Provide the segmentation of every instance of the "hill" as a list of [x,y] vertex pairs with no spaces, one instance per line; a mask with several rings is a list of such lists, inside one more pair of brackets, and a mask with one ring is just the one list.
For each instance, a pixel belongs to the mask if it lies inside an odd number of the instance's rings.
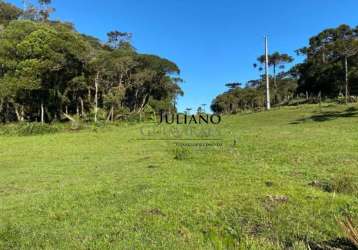
[[[179,147],[173,140],[148,140],[140,131],[152,131],[153,124],[120,124],[98,129],[34,136],[0,136],[0,249],[32,248],[77,249],[208,249],[212,248],[261,249],[307,249],[307,245],[338,244],[337,239],[345,237],[337,221],[349,215],[357,225],[358,203],[358,128],[357,124],[358,106],[340,106],[327,104],[322,106],[310,105],[277,109],[270,112],[254,113],[223,117],[223,122],[218,126],[209,125],[220,132],[221,147],[207,141],[200,146],[200,141],[179,141]],[[152,139],[168,139],[168,135],[158,131]]]

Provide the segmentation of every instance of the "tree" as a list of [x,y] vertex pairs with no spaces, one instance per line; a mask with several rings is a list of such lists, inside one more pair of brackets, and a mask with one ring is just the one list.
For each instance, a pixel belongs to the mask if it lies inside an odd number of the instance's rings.
[[171,112],[176,112],[175,104],[176,96],[184,94],[179,86],[182,82],[179,67],[173,62],[157,56],[137,53],[130,42],[131,34],[126,32],[113,31],[108,33],[108,43],[102,43],[97,38],[78,33],[72,24],[49,20],[51,0],[39,0],[36,6],[25,0],[26,5],[23,12],[10,5],[0,2],[0,21],[2,26],[0,38],[0,117],[3,122],[20,121],[33,121],[50,122],[64,118],[73,120],[72,115],[76,114],[83,119],[88,118],[87,113],[94,109],[94,120],[105,119],[105,115],[99,116],[99,110],[107,112],[107,119],[113,121],[123,112],[141,113],[145,110],[152,109],[156,112],[161,109]]
[[52,14],[55,10],[55,9],[49,6],[51,4],[52,0],[38,0],[39,3],[41,7],[38,12],[40,20],[43,21],[47,21],[49,18],[50,14]]
[[248,85],[244,88],[237,88],[230,91],[222,94],[218,96],[214,99],[212,103],[211,108],[215,113],[231,114],[236,113],[240,111],[250,110],[254,110],[262,108],[265,103],[264,96],[264,90],[260,85],[260,88],[253,88]]
[[[166,103],[167,107],[171,107],[177,95],[183,93],[177,83],[180,83],[180,78],[174,76],[180,73],[180,69],[176,65],[168,60],[152,55],[142,55],[137,53],[129,46],[120,46],[109,50],[95,57],[92,64],[96,75],[95,80],[95,109],[98,105],[98,92],[102,95],[105,100],[105,105],[108,109],[108,117],[115,119],[114,112],[124,106],[128,107],[131,112],[141,114],[149,102],[162,101],[162,104]],[[97,116],[95,110],[95,121]]]
[[329,28],[310,38],[309,46],[297,50],[298,54],[305,55],[306,59],[303,63],[296,66],[295,69],[296,73],[299,77],[299,91],[311,93],[315,95],[321,93],[326,96],[335,97],[344,91],[347,103],[348,101],[350,87],[349,84],[349,77],[350,75],[354,76],[358,65],[356,59],[355,60],[358,50],[357,40],[358,38],[357,28],[352,28],[347,25],[341,25],[336,28]]
[[355,30],[351,29],[349,26],[345,25],[340,25],[336,30],[336,34],[337,40],[333,43],[329,45],[329,49],[337,53],[339,58],[343,59],[345,80],[344,79],[345,85],[345,98],[346,104],[348,103],[349,91],[349,74],[348,59],[358,53],[358,40],[357,42],[358,35]]
[[11,4],[0,1],[0,24],[4,29],[4,26],[8,25],[9,22],[13,20],[17,20],[21,15],[22,14],[22,10]]
[[115,87],[109,91],[104,97],[104,104],[110,109],[107,120],[111,120],[113,122],[115,118],[115,110],[118,109],[122,108],[124,98],[125,94],[125,89],[121,87]]
[[50,15],[55,11],[55,9],[49,5],[52,3],[52,0],[38,0],[36,5],[29,0],[22,0],[24,5],[24,9],[22,13],[22,19],[44,22],[49,20]]
[[[243,88],[236,84],[232,85],[233,84],[225,85],[230,87],[230,90],[225,92],[214,99],[212,103],[211,108],[215,113],[232,114],[239,112],[248,110],[252,111],[259,110],[263,109],[266,101],[265,96],[266,86],[262,80],[262,79],[249,80]],[[287,103],[294,94],[297,88],[297,81],[295,77],[290,72],[283,72],[277,75],[277,88],[276,93],[277,97],[277,101],[275,104],[279,105],[283,105]]]
[[231,83],[227,83],[225,86],[229,88],[229,91],[231,91],[235,89],[240,87],[242,84],[238,82],[233,82]]
[[[16,87],[13,93],[19,96],[26,96],[25,100],[29,105],[28,109],[31,113],[36,105],[40,111],[39,119],[44,122],[46,114],[48,121],[60,116],[62,105],[61,98],[65,93],[68,84],[72,79],[81,74],[81,68],[83,64],[84,53],[86,55],[86,44],[77,33],[72,32],[66,27],[56,27],[45,24],[22,20],[10,23],[4,31],[0,40],[0,59],[2,62],[2,66],[1,70],[3,79],[14,79],[19,82]],[[12,99],[13,101],[12,106],[17,104],[13,102],[19,98]],[[32,116],[37,116],[32,112]]]
[[[285,67],[285,64],[293,62],[293,58],[287,54],[282,54],[278,52],[276,52],[270,55],[269,56],[269,66],[272,67],[273,67],[273,73],[274,85],[276,89],[277,87],[277,81],[276,77],[277,73],[277,68],[282,69],[286,68]],[[264,54],[257,59],[259,63],[264,64],[266,59]],[[254,67],[257,67],[257,64],[254,64]]]
[[111,48],[116,49],[120,48],[121,47],[127,46],[131,47],[130,43],[131,37],[132,39],[132,34],[127,32],[121,32],[116,30],[107,33],[108,40],[108,44]]
[[[70,80],[65,91],[64,96],[66,97],[74,103],[75,103],[76,109],[76,114],[82,116],[80,117],[85,117],[85,113],[84,100],[87,93],[88,86],[86,77],[85,77],[83,73],[81,76],[77,76]],[[66,104],[65,113],[67,114],[68,112],[68,108]]]
[[141,112],[150,99],[151,97],[156,100],[163,100],[169,98],[174,101],[175,97],[182,94],[182,91],[178,85],[183,81],[177,77],[180,73],[179,67],[174,63],[166,59],[151,55],[139,55],[135,58],[138,64],[131,75],[126,101],[131,110],[138,113]]

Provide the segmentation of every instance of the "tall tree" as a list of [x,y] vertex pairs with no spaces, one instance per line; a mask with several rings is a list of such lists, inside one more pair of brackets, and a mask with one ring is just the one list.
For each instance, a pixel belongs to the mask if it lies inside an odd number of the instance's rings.
[[[293,62],[293,57],[292,57],[287,54],[282,54],[278,52],[274,52],[274,53],[268,56],[268,60],[269,66],[273,68],[273,73],[274,85],[276,89],[277,87],[277,69],[283,69],[285,68],[285,64]],[[259,63],[264,64],[266,59],[264,54],[257,59]],[[254,64],[254,67],[257,67],[257,64]]]
[[336,53],[340,59],[342,59],[344,66],[344,70],[345,94],[345,98],[346,104],[348,103],[349,93],[349,68],[348,61],[351,57],[356,55],[358,52],[358,35],[355,30],[351,29],[348,25],[340,25],[336,30],[336,41],[329,45],[329,49]]
[[116,49],[117,49],[124,46],[131,46],[130,43],[131,37],[132,39],[132,34],[128,32],[121,32],[117,30],[106,33],[108,34],[107,35],[108,39],[108,44],[111,48]]
[[39,14],[40,20],[45,21],[47,21],[49,18],[50,14],[51,14],[56,10],[52,7],[50,7],[50,5],[52,2],[52,0],[38,0],[38,1],[40,5],[41,6],[39,10]]
[[358,65],[356,60],[358,49],[357,41],[358,37],[357,29],[352,28],[347,25],[340,25],[339,27],[327,29],[309,39],[309,46],[303,48],[298,50],[298,53],[306,56],[306,60],[301,64],[297,65],[295,69],[299,77],[299,91],[305,92],[305,91],[317,94],[321,92],[323,95],[335,97],[340,93],[345,92],[346,103],[348,100],[350,87],[349,82],[349,76],[350,74],[354,75],[357,70]]

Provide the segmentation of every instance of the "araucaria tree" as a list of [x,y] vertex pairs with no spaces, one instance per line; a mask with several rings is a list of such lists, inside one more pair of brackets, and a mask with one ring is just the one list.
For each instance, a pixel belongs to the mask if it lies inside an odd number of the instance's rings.
[[108,33],[108,41],[103,43],[93,37],[78,33],[71,24],[50,20],[50,14],[55,10],[50,7],[51,0],[39,0],[37,5],[26,2],[27,9],[22,10],[4,2],[0,2],[0,71],[0,118],[2,122],[27,121],[50,122],[63,119],[72,119],[75,115],[85,120],[104,120],[113,121],[131,114],[143,112],[146,106],[151,105],[153,110],[161,111],[175,110],[175,97],[183,92],[179,88],[180,79],[177,74],[181,73],[177,65],[170,61],[156,56],[137,53],[131,44],[131,34],[126,32],[114,31]]
[[[271,69],[272,67],[273,75],[273,87],[274,87],[271,92],[274,95],[271,95],[275,98],[272,100],[273,104],[277,103],[278,102],[282,99],[279,94],[277,77],[278,73],[278,69],[279,70],[283,71],[285,69],[285,65],[294,61],[293,57],[292,57],[287,54],[282,54],[278,52],[274,52],[273,54],[268,55],[268,65]],[[258,63],[262,65],[265,64],[266,59],[266,55],[261,55],[261,56],[257,58]],[[254,66],[255,68],[259,66],[255,62]],[[262,69],[262,67],[259,67],[260,72]]]
[[302,63],[295,66],[293,70],[298,77],[299,81],[299,87],[298,92],[306,92],[310,95],[315,95],[319,94],[330,97],[334,97],[344,93],[346,102],[349,102],[349,96],[358,94],[358,88],[356,83],[358,79],[358,28],[353,28],[347,25],[342,25],[336,28],[327,29],[312,37],[309,42],[309,46],[299,49],[297,52],[302,55],[306,56],[306,60]]
[[[278,52],[274,52],[274,53],[268,56],[268,61],[269,67],[272,67],[273,69],[273,80],[275,88],[277,88],[277,70],[280,69],[282,69],[281,70],[285,68],[285,64],[293,62],[294,59],[290,56],[287,54],[282,54]],[[266,57],[264,54],[257,59],[259,63],[264,64],[266,59]],[[257,67],[257,64],[254,64],[255,67]]]

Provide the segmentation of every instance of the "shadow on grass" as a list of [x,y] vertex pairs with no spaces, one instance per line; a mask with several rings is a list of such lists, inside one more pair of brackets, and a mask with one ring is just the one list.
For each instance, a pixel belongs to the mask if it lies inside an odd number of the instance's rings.
[[351,250],[355,250],[357,249],[355,245],[350,241],[348,239],[338,238],[328,241],[327,241],[321,244],[319,244],[311,242],[309,245],[311,250],[325,250],[332,249]]
[[354,108],[355,107],[351,107],[341,112],[335,111],[331,111],[323,112],[319,114],[308,117],[303,118],[292,122],[289,124],[300,124],[309,121],[322,122],[334,120],[339,118],[343,118],[358,117],[358,109]]

